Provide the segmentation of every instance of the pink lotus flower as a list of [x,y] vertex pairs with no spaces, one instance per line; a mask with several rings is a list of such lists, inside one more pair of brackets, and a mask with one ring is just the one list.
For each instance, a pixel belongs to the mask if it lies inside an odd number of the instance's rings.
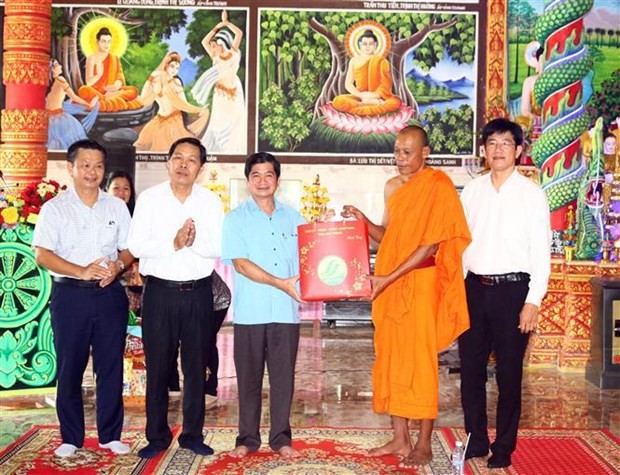
[[368,135],[372,133],[382,134],[397,133],[408,125],[409,120],[415,115],[415,109],[405,105],[401,105],[397,112],[380,116],[359,116],[341,112],[334,109],[331,103],[319,107],[325,118],[324,123],[329,126],[343,132]]

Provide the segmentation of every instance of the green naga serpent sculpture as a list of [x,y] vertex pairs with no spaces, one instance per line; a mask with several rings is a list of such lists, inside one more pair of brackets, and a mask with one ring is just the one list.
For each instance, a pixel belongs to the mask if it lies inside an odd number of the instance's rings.
[[574,203],[579,192],[581,180],[587,169],[582,163],[580,140],[581,133],[588,128],[590,120],[583,103],[582,79],[592,69],[592,61],[589,53],[584,44],[584,29],[583,16],[592,8],[593,0],[545,0],[544,14],[538,20],[535,30],[538,41],[544,45],[543,71],[535,82],[534,97],[536,103],[543,105],[543,133],[533,146],[532,157],[535,165],[540,169],[542,186],[547,195],[552,215],[552,228],[555,232],[564,230],[566,223],[566,214],[569,205]]
[[577,220],[577,233],[575,257],[580,260],[589,260],[594,259],[600,254],[604,230],[604,226],[602,213],[603,209],[604,164],[603,147],[603,118],[598,118],[592,133],[592,153],[584,176],[581,182],[578,197]]

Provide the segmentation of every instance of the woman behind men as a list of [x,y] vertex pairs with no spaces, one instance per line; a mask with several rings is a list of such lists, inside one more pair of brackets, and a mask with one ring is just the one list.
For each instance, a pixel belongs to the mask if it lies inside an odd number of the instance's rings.
[[108,176],[106,183],[105,190],[109,193],[123,200],[128,207],[130,213],[132,216],[135,205],[135,190],[132,178],[130,174],[122,170],[113,170]]
[[[138,261],[134,260],[132,264],[123,273],[120,278],[129,301],[129,313],[133,313],[136,318],[135,322],[130,321],[128,329],[127,343],[124,358],[137,359],[141,364],[144,361],[141,330],[141,316],[142,281],[138,269]],[[113,170],[108,176],[106,182],[105,189],[108,193],[121,199],[125,202],[131,215],[133,214],[136,198],[136,194],[132,176],[128,173],[122,170]],[[131,388],[130,393],[140,394],[135,388]],[[125,384],[129,382],[125,379],[123,394],[127,396]]]
[[[158,67],[152,72],[144,86],[139,100],[146,106],[156,102],[159,107],[157,113],[144,127],[140,132],[138,139],[134,144],[137,150],[144,151],[167,152],[171,143],[182,137],[199,137],[204,130],[209,118],[208,108],[199,108],[189,103],[186,98],[181,80],[177,75],[179,71],[182,58],[177,52],[170,52],[164,58]],[[186,126],[184,122],[182,112],[198,114],[198,118]]]

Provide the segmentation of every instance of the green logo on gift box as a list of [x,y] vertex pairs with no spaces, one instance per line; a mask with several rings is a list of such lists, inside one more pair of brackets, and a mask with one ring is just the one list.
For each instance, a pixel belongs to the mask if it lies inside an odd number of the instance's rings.
[[348,272],[346,263],[341,257],[330,255],[323,258],[318,265],[317,274],[322,283],[329,286],[338,286],[346,279]]

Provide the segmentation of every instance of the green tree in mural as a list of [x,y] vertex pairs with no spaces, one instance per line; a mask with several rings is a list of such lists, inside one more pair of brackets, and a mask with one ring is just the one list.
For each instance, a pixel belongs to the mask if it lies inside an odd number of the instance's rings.
[[473,15],[433,14],[407,14],[375,13],[361,14],[352,16],[346,13],[335,12],[323,17],[317,14],[310,22],[310,26],[326,40],[330,47],[333,67],[316,104],[314,118],[318,117],[320,107],[329,102],[337,95],[345,93],[345,84],[347,64],[342,58],[346,58],[346,51],[343,42],[345,34],[351,26],[361,20],[372,19],[383,25],[390,32],[393,45],[387,57],[390,64],[395,94],[411,107],[416,108],[415,100],[407,85],[404,75],[406,57],[412,54],[414,64],[426,72],[441,60],[446,52],[457,63],[473,63],[475,51],[475,19]]
[[534,39],[533,30],[538,17],[535,10],[528,0],[511,0],[508,4],[508,20],[510,40],[516,45],[515,69],[514,74],[513,83],[519,82],[519,66],[522,59],[519,54],[519,44],[524,43],[528,43]]
[[165,8],[151,9],[136,8],[132,9],[127,9],[131,11],[126,17],[140,22],[140,28],[132,28],[130,33],[131,41],[136,43],[142,46],[152,41],[153,38],[158,39],[169,39],[173,32],[179,32],[181,27],[185,26],[187,19],[186,13],[182,10],[178,9],[169,9]]
[[58,8],[53,8],[51,18],[51,57],[60,61],[60,64],[66,64],[62,54],[67,55],[67,49],[62,47],[62,42],[64,38],[68,38],[72,32],[70,26],[65,20],[65,14],[64,9]]
[[603,81],[600,90],[597,90],[589,100],[586,108],[592,118],[603,117],[604,123],[609,124],[618,117],[620,117],[620,69],[616,69],[612,74],[610,78]]
[[315,80],[320,83],[325,77],[331,66],[328,48],[312,30],[309,23],[312,16],[312,12],[278,11],[267,10],[261,17],[261,37],[260,42],[261,64],[261,81],[259,85],[259,94],[274,83],[285,92],[289,84],[298,77],[307,74],[315,75]]
[[146,82],[153,71],[161,62],[163,57],[168,53],[168,45],[154,35],[153,35],[150,41],[142,45],[138,43],[132,43],[128,48],[124,56],[124,60],[129,64],[131,64],[131,68],[125,68],[124,74],[128,84],[136,85],[139,89]]
[[319,91],[319,86],[311,76],[305,75],[294,79],[286,97],[281,89],[274,83],[267,88],[260,101],[261,110],[265,116],[261,123],[260,139],[268,139],[276,149],[295,151],[304,139],[309,136],[310,130],[305,124],[310,123],[312,118],[312,103]]
[[435,107],[430,107],[422,114],[421,118],[422,122],[429,125],[427,126],[430,145],[433,153],[442,154],[455,154],[464,149],[470,148],[473,140],[472,132],[474,125],[474,116],[473,109],[468,105],[462,105],[457,109],[448,108],[442,115]]
[[[260,57],[259,109],[261,124],[261,139],[267,141],[277,149],[293,151],[298,147],[300,138],[309,135],[312,121],[320,116],[320,107],[346,91],[344,86],[348,62],[343,42],[349,28],[360,21],[373,20],[383,25],[390,33],[393,46],[387,58],[390,62],[395,93],[408,104],[415,104],[415,100],[405,81],[404,72],[406,57],[413,55],[413,63],[428,71],[446,54],[459,63],[472,63],[475,55],[475,17],[471,15],[433,14],[405,14],[372,12],[356,13],[341,11],[322,12],[266,10],[260,14]],[[287,128],[284,122],[291,114],[308,120],[296,126],[304,129],[295,131],[296,136],[283,136]],[[321,89],[314,95],[309,94],[295,95],[302,89],[307,89],[296,80],[303,77],[311,78],[310,83]],[[273,115],[276,102],[278,112],[267,128],[264,122]]]

